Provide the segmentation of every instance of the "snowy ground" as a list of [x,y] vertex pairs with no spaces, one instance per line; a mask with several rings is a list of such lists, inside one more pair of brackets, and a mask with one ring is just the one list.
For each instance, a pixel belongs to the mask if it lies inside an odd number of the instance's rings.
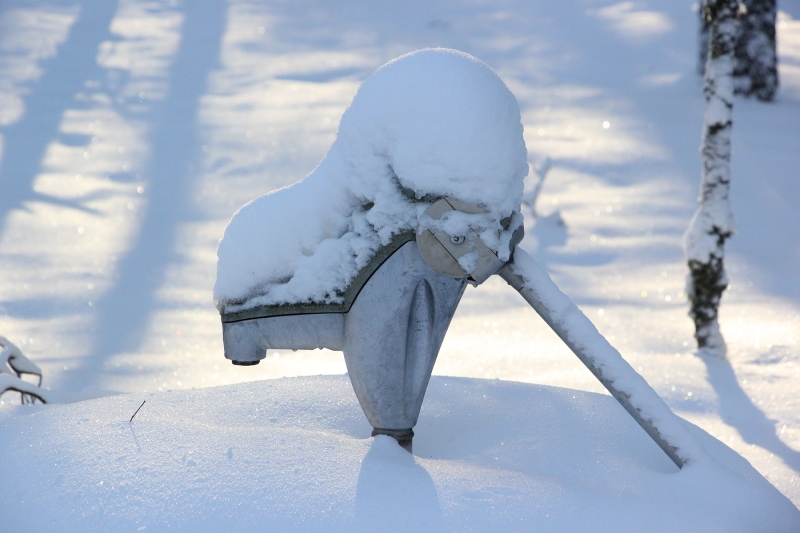
[[[3,532],[56,531],[60,533],[150,531],[208,532],[223,531],[432,531],[588,531],[794,533],[800,520],[799,511],[737,454],[696,428],[691,429],[710,456],[679,471],[610,396],[552,387],[493,380],[433,377],[415,436],[415,457],[407,453],[389,436],[369,437],[371,432],[345,376],[316,376],[273,380],[188,391],[137,393],[70,404],[32,408],[37,413],[6,420],[0,435],[0,470],[6,476],[0,496]],[[144,398],[147,402],[131,424],[127,419]]]
[[[695,358],[683,289],[684,268],[679,240],[693,212],[700,169],[698,151],[702,110],[700,83],[694,72],[696,17],[690,2],[612,2],[339,3],[250,2],[8,1],[0,6],[0,330],[45,370],[45,383],[68,401],[116,393],[185,389],[285,376],[344,373],[342,355],[330,352],[277,352],[256,368],[235,368],[222,359],[219,319],[211,300],[216,244],[231,214],[248,199],[295,181],[314,169],[335,136],[338,120],[362,80],[380,64],[407,51],[427,46],[455,47],[483,59],[499,73],[520,101],[531,160],[554,159],[538,207],[543,216],[559,211],[566,230],[543,217],[523,243],[676,412],[737,450],[796,505],[800,504],[800,215],[800,148],[800,1],[782,0],[778,31],[782,86],[775,104],[737,100],[734,112],[733,201],[739,232],[729,243],[731,288],[724,295],[721,319],[732,365]],[[591,376],[512,290],[498,279],[468,291],[442,348],[435,374],[495,378],[601,391]],[[4,416],[20,413],[11,394],[4,396]]]

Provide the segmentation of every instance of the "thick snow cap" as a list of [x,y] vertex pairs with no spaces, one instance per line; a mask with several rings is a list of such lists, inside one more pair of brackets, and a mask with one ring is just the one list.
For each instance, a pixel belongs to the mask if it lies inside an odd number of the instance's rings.
[[445,49],[427,49],[404,55],[382,66],[364,82],[340,122],[337,138],[321,163],[310,175],[292,186],[261,196],[242,207],[232,218],[219,245],[214,299],[221,312],[233,312],[261,305],[308,302],[331,303],[342,302],[342,294],[359,270],[396,234],[417,228],[420,222],[426,223],[424,212],[431,202],[444,195],[485,207],[487,213],[448,222],[468,226],[494,250],[512,228],[504,230],[500,222],[519,209],[524,177],[529,172],[518,103],[501,79],[482,61],[461,52]]

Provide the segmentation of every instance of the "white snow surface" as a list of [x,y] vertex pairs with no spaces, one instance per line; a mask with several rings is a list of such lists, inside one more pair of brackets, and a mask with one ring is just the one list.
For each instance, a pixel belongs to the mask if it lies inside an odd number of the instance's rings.
[[[389,437],[373,438],[346,376],[280,379],[199,390],[127,395],[67,405],[42,406],[33,414],[9,418],[0,424],[3,532],[166,531],[513,531],[790,533],[797,531],[800,512],[738,455],[696,426],[684,423],[714,460],[698,461],[679,470],[609,396],[554,387],[491,380],[433,377],[414,439],[414,457]],[[145,403],[131,424],[128,420],[144,399]]]
[[[77,479],[101,481],[116,456],[101,447],[113,432],[89,432],[97,446],[65,435],[98,420],[126,421],[145,397],[147,402],[133,422],[136,429],[162,392],[306,375],[341,375],[347,370],[340,352],[271,350],[258,367],[234,367],[223,359],[219,317],[212,295],[219,240],[235,211],[249,200],[290,185],[312,172],[335,142],[340,119],[367,76],[392,58],[427,47],[457,48],[483,60],[498,73],[517,98],[531,163],[553,161],[538,198],[536,220],[524,206],[526,238],[521,244],[674,412],[737,452],[798,507],[800,503],[800,203],[800,129],[800,0],[781,0],[777,29],[781,89],[771,105],[737,97],[734,107],[731,201],[738,233],[726,243],[726,267],[731,283],[722,300],[719,323],[728,347],[728,362],[696,354],[685,294],[685,259],[680,242],[695,209],[701,170],[698,149],[704,107],[701,80],[695,73],[697,17],[690,0],[584,0],[471,3],[433,0],[398,3],[232,0],[177,2],[138,0],[5,1],[0,7],[0,330],[42,369],[49,398],[63,402],[126,394],[86,404],[20,407],[17,392],[0,396],[0,440],[14,449],[3,453],[0,517],[15,517],[33,495],[50,498],[47,474],[71,459],[61,447],[98,463],[72,463]],[[590,392],[604,390],[522,298],[495,276],[477,288],[468,287],[439,353],[434,374],[555,386]],[[191,499],[203,477],[180,470],[184,451],[153,434],[158,460],[138,477],[159,467],[174,469],[172,499],[130,495],[131,508],[116,507],[125,516],[173,513],[212,512]],[[188,436],[212,431],[201,414],[167,410]],[[509,492],[486,490],[473,496],[489,498],[496,509],[536,505]],[[64,441],[49,447],[54,412],[77,413],[84,408],[89,415],[64,419]],[[77,499],[64,520],[102,508],[100,498]],[[548,479],[538,498],[554,498],[546,489],[582,475],[579,467]],[[759,510],[734,497],[718,518]],[[491,412],[504,420],[529,406],[517,396],[513,408]],[[589,528],[611,514],[601,511],[573,530]],[[546,446],[549,439],[533,434],[526,445]],[[611,398],[605,398],[635,430],[640,431]],[[588,418],[574,417],[555,427],[559,431]],[[360,432],[361,456],[366,458],[370,441]],[[35,427],[40,440],[16,442]],[[239,478],[267,476],[253,467]],[[23,475],[10,461],[34,467]],[[520,463],[539,457],[522,449]],[[449,456],[463,466],[464,449]],[[608,491],[607,498],[628,498],[628,493]],[[727,488],[723,481],[707,489],[708,494]],[[228,389],[213,388],[203,403]],[[352,393],[343,380],[340,401]],[[614,440],[604,427],[593,435]],[[419,431],[416,453],[428,437]]]
[[340,302],[345,288],[378,249],[402,231],[416,230],[432,200],[447,196],[485,207],[486,214],[464,216],[462,234],[469,227],[481,233],[487,245],[496,250],[498,238],[515,229],[504,230],[499,221],[519,209],[524,179],[528,172],[527,155],[517,101],[499,77],[483,62],[462,52],[446,49],[426,49],[407,54],[383,65],[363,83],[341,120],[336,140],[319,166],[308,176],[292,186],[261,196],[235,213],[219,245],[214,299],[219,310],[230,312],[261,305],[303,302]]

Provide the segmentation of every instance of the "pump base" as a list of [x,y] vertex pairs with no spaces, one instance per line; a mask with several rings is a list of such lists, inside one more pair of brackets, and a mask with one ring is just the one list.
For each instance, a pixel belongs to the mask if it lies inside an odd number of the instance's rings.
[[412,440],[414,436],[413,428],[397,430],[390,429],[374,428],[371,436],[374,437],[377,435],[385,435],[393,437],[397,441],[400,446],[410,453],[412,453]]

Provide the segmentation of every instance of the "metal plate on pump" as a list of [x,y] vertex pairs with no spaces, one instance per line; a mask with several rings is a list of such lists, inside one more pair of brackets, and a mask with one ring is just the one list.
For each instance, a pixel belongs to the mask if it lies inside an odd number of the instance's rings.
[[[425,262],[434,270],[443,275],[458,279],[467,278],[473,285],[478,285],[500,270],[506,263],[500,260],[492,250],[484,244],[478,235],[450,235],[443,231],[434,228],[425,230],[417,233],[417,243],[420,254]],[[458,211],[470,214],[477,214],[486,213],[484,208],[449,197],[444,197],[435,202],[425,211],[431,218],[439,220],[449,211]],[[459,260],[468,254],[474,253],[478,256],[469,261],[476,265],[470,272],[466,271]]]

